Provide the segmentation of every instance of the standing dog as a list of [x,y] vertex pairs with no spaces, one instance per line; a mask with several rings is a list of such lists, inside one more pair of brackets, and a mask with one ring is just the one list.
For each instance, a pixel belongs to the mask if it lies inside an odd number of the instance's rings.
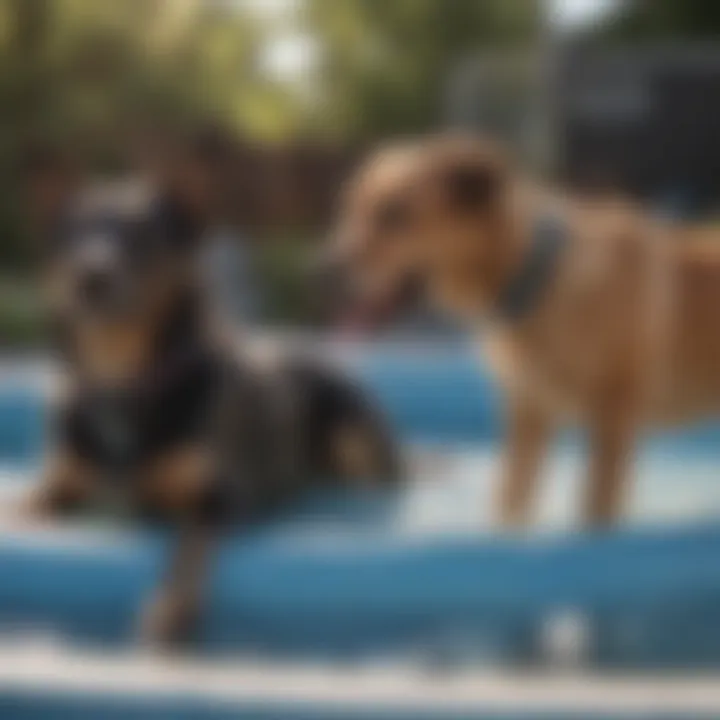
[[506,389],[508,418],[503,479],[498,513],[506,525],[523,525],[529,520],[540,462],[552,433],[559,424],[572,419],[588,429],[590,456],[583,517],[587,526],[605,526],[615,521],[621,510],[631,452],[644,426],[680,422],[716,413],[720,407],[720,246],[684,241],[632,205],[617,199],[567,197],[544,191],[523,177],[499,147],[473,138],[440,138],[403,144],[377,153],[349,185],[328,262],[347,274],[369,317],[386,317],[405,302],[424,295],[477,328],[483,322],[486,354]]
[[390,482],[398,476],[397,450],[376,408],[357,386],[311,359],[280,357],[270,365],[259,363],[220,335],[207,314],[198,257],[209,203],[212,169],[199,147],[183,155],[173,168],[150,182],[133,179],[102,183],[79,183],[52,162],[38,162],[30,177],[43,241],[44,282],[69,386],[57,412],[53,453],[44,478],[28,502],[33,515],[50,516],[100,502],[129,506],[134,512],[172,521],[179,529],[179,540],[167,578],[142,620],[147,639],[163,643],[183,639],[197,613],[207,555],[220,528],[241,526],[264,516],[308,488],[329,481],[350,483],[364,478]]

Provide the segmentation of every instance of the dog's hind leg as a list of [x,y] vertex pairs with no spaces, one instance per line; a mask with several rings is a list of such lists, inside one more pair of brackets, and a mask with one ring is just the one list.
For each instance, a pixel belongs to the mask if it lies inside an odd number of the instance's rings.
[[590,462],[588,484],[586,491],[584,511],[584,519],[587,526],[600,528],[609,526],[617,520],[621,512],[637,430],[637,418],[634,405],[627,397],[618,402],[603,402],[591,420],[590,429]]
[[504,527],[522,527],[528,523],[534,501],[540,468],[554,425],[552,415],[536,401],[532,398],[522,394],[510,397],[507,410],[507,436],[504,449],[503,468],[498,500],[500,520]]
[[400,450],[390,433],[380,418],[368,415],[340,425],[333,430],[331,460],[331,464],[338,475],[349,479],[372,480],[384,485],[393,485],[400,481],[404,475]]

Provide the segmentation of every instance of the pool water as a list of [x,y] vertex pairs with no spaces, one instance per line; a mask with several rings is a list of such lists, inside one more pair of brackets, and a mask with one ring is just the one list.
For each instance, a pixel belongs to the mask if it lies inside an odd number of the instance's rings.
[[[587,663],[604,667],[720,667],[720,425],[696,428],[652,440],[635,458],[621,525],[641,532],[578,535],[585,469],[581,443],[565,437],[550,456],[539,483],[535,518],[523,537],[505,537],[495,513],[501,455],[502,417],[500,398],[471,352],[426,352],[415,348],[391,354],[374,353],[349,359],[387,410],[392,425],[408,443],[409,484],[395,497],[360,492],[336,498],[312,497],[256,536],[231,538],[218,554],[203,631],[203,646],[212,652],[262,652],[273,658],[354,658],[370,656],[429,658],[431,663],[532,663],[547,656],[545,646],[568,645],[587,646]],[[95,513],[84,521],[38,527],[19,524],[13,501],[38,477],[45,434],[47,368],[15,363],[4,373],[0,365],[0,576],[0,621],[13,629],[27,627],[73,643],[120,647],[133,640],[137,613],[167,567],[167,537]]]

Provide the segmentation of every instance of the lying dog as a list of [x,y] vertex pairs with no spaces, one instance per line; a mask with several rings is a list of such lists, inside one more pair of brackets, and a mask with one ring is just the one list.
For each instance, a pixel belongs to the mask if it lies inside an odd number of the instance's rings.
[[321,482],[394,481],[399,473],[397,450],[370,398],[348,380],[309,358],[285,357],[261,364],[221,336],[207,314],[198,259],[210,184],[205,177],[210,166],[199,152],[189,152],[172,172],[153,182],[130,180],[105,183],[78,183],[48,163],[38,165],[30,180],[37,200],[36,213],[42,220],[45,285],[69,385],[58,411],[53,454],[43,481],[31,497],[29,510],[36,515],[52,515],[103,502],[129,507],[132,512],[172,521],[179,529],[180,537],[167,580],[145,614],[143,626],[147,639],[163,643],[183,639],[197,613],[207,555],[219,528],[253,522]]
[[693,232],[667,229],[640,210],[619,199],[567,197],[545,191],[523,178],[500,148],[475,138],[442,137],[389,148],[373,157],[348,187],[335,239],[328,252],[328,264],[349,277],[368,318],[387,318],[406,302],[425,296],[478,329],[482,323],[487,356],[505,387],[507,400],[507,438],[498,514],[507,526],[527,523],[536,491],[536,478],[548,440],[559,423],[580,422],[588,431],[590,457],[583,519],[588,526],[604,526],[616,520],[621,510],[631,452],[644,426],[681,422],[720,411],[720,247],[670,237]]

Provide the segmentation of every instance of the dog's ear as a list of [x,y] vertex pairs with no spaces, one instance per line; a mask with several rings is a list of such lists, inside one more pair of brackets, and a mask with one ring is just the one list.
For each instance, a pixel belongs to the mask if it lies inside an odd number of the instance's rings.
[[81,175],[78,168],[57,148],[38,145],[27,149],[22,157],[20,171],[22,192],[30,226],[36,236],[43,236],[51,231],[77,191],[81,181]]
[[453,203],[460,207],[467,209],[477,209],[485,207],[498,196],[502,181],[500,174],[496,168],[480,163],[472,163],[468,162],[458,164],[449,170],[445,178],[447,189]]
[[204,133],[185,142],[173,155],[165,166],[161,178],[161,187],[163,207],[174,239],[180,245],[190,248],[196,247],[205,235],[208,228],[218,216],[219,199],[224,168],[227,161],[227,147],[220,135]]
[[469,211],[486,209],[490,207],[500,195],[506,181],[507,174],[505,162],[498,152],[492,152],[484,148],[477,148],[467,142],[448,149],[440,163],[441,171],[441,181],[447,197],[456,208]]

